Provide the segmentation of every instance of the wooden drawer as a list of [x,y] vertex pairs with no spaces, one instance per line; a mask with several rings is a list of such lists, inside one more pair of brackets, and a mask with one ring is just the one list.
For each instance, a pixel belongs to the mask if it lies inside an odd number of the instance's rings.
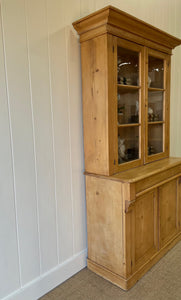
[[166,180],[166,181],[170,180],[170,178],[175,176],[178,177],[181,172],[181,165],[179,165],[167,170],[166,170],[163,172],[158,173],[158,174],[147,177],[146,178],[136,182],[135,185],[135,190],[136,194],[141,192],[145,190],[146,189],[153,187],[155,185],[163,184],[161,183]]

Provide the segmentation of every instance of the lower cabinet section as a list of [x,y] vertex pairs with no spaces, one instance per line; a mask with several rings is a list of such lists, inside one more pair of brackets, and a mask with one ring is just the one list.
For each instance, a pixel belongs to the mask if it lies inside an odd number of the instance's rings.
[[159,181],[151,187],[136,193],[136,184],[140,185],[140,181],[127,182],[107,177],[102,177],[90,175],[86,175],[86,190],[87,212],[88,248],[88,268],[126,290],[133,286],[159,259],[181,239],[180,227],[181,215],[181,178],[179,174],[164,181]]

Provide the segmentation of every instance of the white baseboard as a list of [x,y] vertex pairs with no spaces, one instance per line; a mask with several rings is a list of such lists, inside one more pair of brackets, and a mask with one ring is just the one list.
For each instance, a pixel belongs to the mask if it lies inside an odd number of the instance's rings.
[[13,293],[2,299],[3,300],[36,300],[69,278],[78,272],[85,267],[86,267],[87,249],[83,251],[72,257],[56,267],[52,269],[48,272],[37,278]]

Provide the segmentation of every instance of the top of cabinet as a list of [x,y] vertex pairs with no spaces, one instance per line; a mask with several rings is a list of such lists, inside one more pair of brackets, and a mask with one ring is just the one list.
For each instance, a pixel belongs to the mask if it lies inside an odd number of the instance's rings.
[[[145,165],[134,168],[121,172],[117,173],[113,175],[109,176],[109,179],[122,182],[125,183],[136,183],[140,181],[144,181],[150,184],[150,185],[154,185],[151,179],[148,179],[155,176],[157,176],[157,181],[160,182],[165,179],[164,177],[168,178],[169,177],[173,177],[176,176],[177,178],[179,173],[180,175],[181,165],[181,158],[171,157],[157,161],[153,162],[150,164]],[[85,172],[84,174],[88,176],[91,176],[103,178],[103,179],[108,178],[107,176],[92,174]],[[139,188],[144,189],[142,186]],[[168,170],[168,175],[167,173]]]
[[137,42],[139,44],[144,45],[151,48],[156,48],[163,52],[171,54],[171,50],[177,46],[181,44],[181,39],[175,37],[161,30],[122,11],[112,6],[108,6],[91,14],[73,23],[73,26],[80,36],[80,43],[90,39],[103,34],[107,33],[130,40]]

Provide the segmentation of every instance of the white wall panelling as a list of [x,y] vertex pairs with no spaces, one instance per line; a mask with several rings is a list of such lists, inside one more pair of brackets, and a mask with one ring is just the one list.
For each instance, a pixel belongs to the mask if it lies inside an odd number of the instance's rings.
[[[29,62],[32,98],[32,106],[34,126],[36,156],[37,178],[37,192],[38,196],[39,218],[40,239],[41,259],[41,269],[43,273],[54,267],[58,264],[57,247],[56,205],[55,188],[54,158],[53,147],[52,117],[51,108],[51,85],[49,69],[49,54],[48,47],[47,24],[46,1],[42,0],[36,1],[37,0],[26,1],[27,23],[27,31],[29,54]],[[49,242],[47,245],[47,238]]]
[[32,300],[32,299],[36,300],[43,295],[47,293],[47,291],[51,290],[64,281],[72,276],[77,272],[84,268],[86,264],[87,251],[85,250],[71,257],[71,258],[56,266],[56,267],[45,273],[41,276],[30,282],[24,286],[20,289],[15,291],[15,292],[8,295],[7,297],[3,298],[3,300]]
[[[48,21],[49,26],[48,28],[49,42],[50,56],[51,76],[52,98],[53,123],[54,133],[55,162],[56,162],[55,168],[56,174],[56,190],[58,214],[59,250],[59,257],[61,262],[65,260],[73,255],[73,222],[72,215],[73,211],[72,204],[72,185],[70,185],[71,179],[70,146],[70,132],[69,123],[68,100],[67,67],[66,40],[66,35],[64,25],[64,11],[62,6],[62,2],[58,0],[54,0],[52,6],[52,0],[47,1]],[[83,199],[81,196],[81,202]]]
[[86,1],[82,0],[80,2],[81,7],[80,5],[80,9],[81,17],[83,17],[95,11],[96,9],[95,1],[89,0]]
[[[1,140],[0,155],[0,164],[1,168],[0,179],[0,299],[7,300],[36,299],[78,271],[86,265],[86,216],[84,182],[82,110],[81,101],[81,78],[80,47],[78,37],[71,24],[75,20],[98,9],[110,4],[128,12],[157,27],[181,38],[180,0],[123,0],[0,0],[1,7],[0,46],[0,136]],[[181,46],[174,50],[172,61],[171,106],[171,155],[181,156],[181,140],[180,136],[181,120],[180,116],[181,106]]]
[[15,196],[17,211],[17,220],[19,243],[20,267],[21,283],[24,284],[40,275],[39,264],[39,253],[38,240],[37,217],[36,193],[35,172],[35,165],[33,145],[32,117],[31,112],[30,92],[27,49],[25,11],[24,0],[18,0],[14,1],[8,0],[2,2],[2,18],[5,55],[5,62],[7,78],[8,97],[10,120],[10,125],[12,133],[13,167],[14,171],[15,189]]
[[0,152],[0,164],[1,168],[0,177],[0,298],[18,288],[20,284],[19,271],[18,243],[17,239],[16,222],[16,212],[14,198],[14,186],[12,164],[11,141],[10,129],[9,124],[9,117],[6,84],[6,80],[4,64],[4,53],[2,37],[2,33],[1,22],[0,25],[0,137],[1,141]]
[[[67,65],[69,89],[69,102],[68,100],[69,108],[70,136],[71,166],[72,189],[73,203],[74,232],[74,250],[76,253],[80,251],[86,247],[86,240],[81,238],[85,235],[86,229],[85,222],[85,202],[81,202],[82,195],[84,195],[84,180],[83,173],[84,169],[83,158],[83,141],[82,118],[81,89],[81,81],[80,58],[80,48],[77,37],[74,30],[73,31],[71,27],[67,27],[66,34],[67,56]],[[78,144],[81,147],[77,147]]]

